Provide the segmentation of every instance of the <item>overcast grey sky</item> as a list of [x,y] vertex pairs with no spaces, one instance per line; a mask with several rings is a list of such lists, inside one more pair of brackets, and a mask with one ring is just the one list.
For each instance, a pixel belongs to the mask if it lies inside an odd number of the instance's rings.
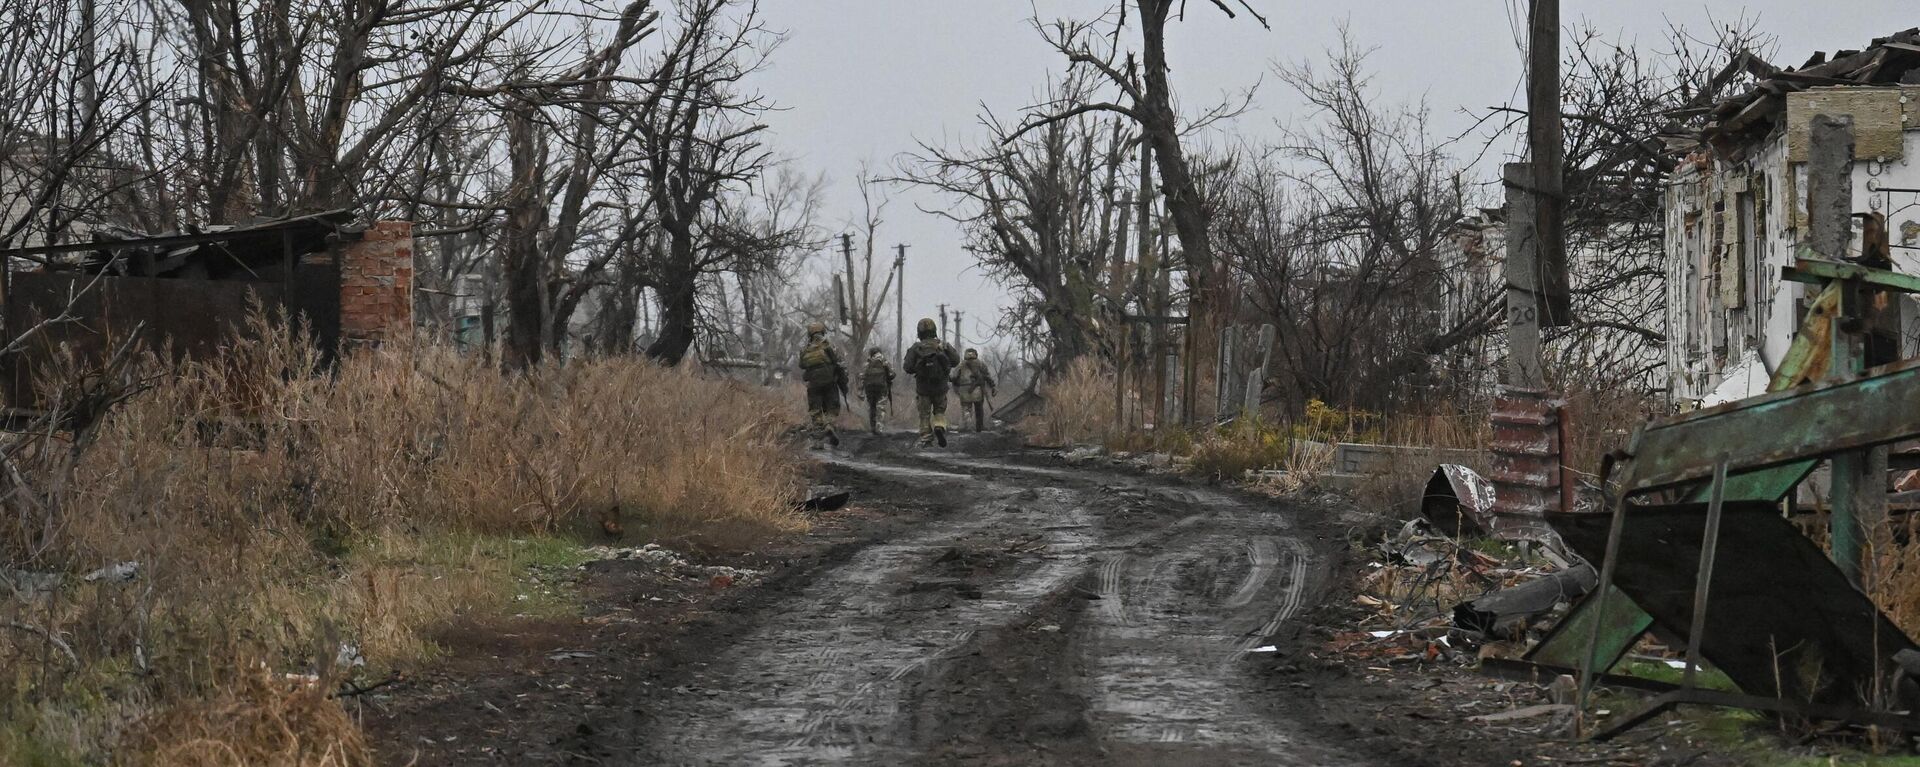
[[[769,117],[777,147],[809,172],[826,172],[830,182],[823,212],[831,231],[840,231],[859,209],[851,182],[862,160],[883,171],[917,142],[978,142],[983,134],[975,119],[983,105],[1006,117],[1031,104],[1062,61],[1029,26],[1029,18],[1091,17],[1112,6],[1107,0],[766,0],[769,25],[789,34],[757,86],[785,109]],[[1191,0],[1188,20],[1169,31],[1173,81],[1188,106],[1204,104],[1258,82],[1274,61],[1294,62],[1322,57],[1345,22],[1360,45],[1378,49],[1369,60],[1383,99],[1404,102],[1427,100],[1437,131],[1456,132],[1472,122],[1460,111],[1505,103],[1516,97],[1521,61],[1511,14],[1521,14],[1526,0],[1375,0],[1359,3],[1253,0],[1274,25],[1269,31],[1247,19],[1228,21],[1203,0]],[[1691,4],[1646,0],[1564,1],[1563,17],[1568,27],[1588,23],[1605,33],[1655,46],[1671,22],[1707,35],[1713,19],[1724,25],[1743,18],[1777,39],[1776,65],[1797,65],[1814,51],[1861,47],[1876,37],[1920,24],[1920,11],[1911,0],[1756,0]],[[965,309],[967,338],[980,340],[996,318],[1005,294],[976,270],[951,222],[917,211],[914,204],[939,205],[937,197],[899,189],[880,240],[884,246],[908,242],[907,321],[945,302]],[[1268,77],[1253,110],[1221,130],[1254,143],[1276,132],[1275,123],[1302,118],[1286,92]]]

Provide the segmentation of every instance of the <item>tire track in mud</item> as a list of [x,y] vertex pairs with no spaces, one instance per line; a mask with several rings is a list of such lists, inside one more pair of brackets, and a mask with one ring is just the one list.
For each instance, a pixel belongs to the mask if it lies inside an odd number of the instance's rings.
[[[961,510],[930,523],[907,539],[871,546],[818,580],[772,620],[722,653],[714,664],[728,681],[713,683],[728,692],[681,707],[655,724],[656,757],[671,764],[783,764],[894,763],[914,753],[899,714],[907,679],[974,641],[979,630],[1018,620],[1025,610],[1082,576],[1093,524],[1077,493],[1049,488],[1036,489],[976,480],[970,475],[848,460],[849,469],[895,478],[939,483],[939,492],[968,499]],[[938,576],[938,558],[994,531],[1035,531],[1041,539],[1022,545],[1041,551],[995,570],[988,577],[969,584]],[[946,586],[978,589],[977,594],[957,594]]]
[[[1314,554],[1282,516],[1223,493],[1160,485],[1151,481],[960,457],[922,454],[900,459],[841,458],[840,467],[875,477],[921,484],[956,508],[905,537],[866,548],[818,579],[742,639],[719,652],[685,704],[654,718],[645,741],[659,762],[677,764],[891,764],[924,760],[943,738],[941,709],[959,694],[973,710],[1016,707],[1003,687],[1018,678],[973,684],[983,646],[1015,653],[1045,643],[1047,656],[1017,661],[1032,669],[1074,669],[1073,694],[1043,698],[1051,710],[995,714],[1083,720],[1067,737],[1082,740],[1088,763],[1342,763],[1296,737],[1241,661],[1298,611],[1306,599]],[[1026,541],[968,578],[954,579],[941,572],[942,555],[1017,535]],[[1024,633],[1045,618],[1071,627],[1055,641],[1034,643]],[[1130,516],[1115,509],[1130,504],[1153,506],[1160,513]],[[976,737],[987,748],[1021,748]]]

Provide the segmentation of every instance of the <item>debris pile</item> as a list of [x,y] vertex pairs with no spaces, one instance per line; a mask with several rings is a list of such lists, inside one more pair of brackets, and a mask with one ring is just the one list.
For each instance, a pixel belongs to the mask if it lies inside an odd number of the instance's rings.
[[585,550],[586,555],[593,561],[634,561],[647,564],[660,573],[687,580],[701,580],[717,586],[730,586],[743,584],[760,575],[760,571],[719,565],[695,565],[680,554],[657,544],[650,543],[640,547],[618,547],[596,546]]
[[1416,664],[1445,662],[1466,665],[1487,657],[1518,657],[1572,603],[1592,589],[1598,580],[1593,568],[1581,561],[1566,559],[1548,546],[1492,540],[1470,540],[1439,535],[1426,519],[1413,519],[1371,547],[1374,558],[1355,598],[1363,613],[1353,630],[1335,634],[1330,647],[1335,653],[1373,665]]

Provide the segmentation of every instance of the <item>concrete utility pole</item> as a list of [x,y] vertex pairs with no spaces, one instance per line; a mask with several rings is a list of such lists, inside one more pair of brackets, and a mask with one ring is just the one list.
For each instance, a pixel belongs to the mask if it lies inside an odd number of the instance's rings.
[[1564,159],[1559,62],[1560,43],[1559,0],[1530,0],[1527,89],[1529,162],[1504,165],[1502,182],[1506,190],[1508,227],[1506,260],[1508,356],[1506,383],[1515,387],[1539,390],[1545,386],[1541,355],[1540,327],[1568,325],[1570,315],[1564,244],[1562,173]]
[[[1810,123],[1807,170],[1809,245],[1815,257],[1836,262],[1846,259],[1852,240],[1852,186],[1855,140],[1852,118],[1819,114]],[[1864,531],[1880,523],[1886,515],[1887,448],[1883,446],[1837,455],[1831,460],[1831,555],[1837,567],[1857,586],[1861,584]],[[1865,321],[1872,297],[1856,279],[1843,282],[1840,305],[1834,321],[1827,381],[1837,383],[1856,379],[1866,368]]]
[[963,342],[962,311],[956,308],[953,313],[952,338],[951,343],[957,349],[963,349]]
[[1535,197],[1527,188],[1532,179],[1532,167],[1525,163],[1508,163],[1503,169],[1508,225],[1504,276],[1507,284],[1506,293],[1507,366],[1504,377],[1506,385],[1526,389],[1542,389],[1545,385],[1541,348],[1540,302],[1537,294],[1539,237],[1534,214]]
[[937,337],[944,339],[947,335],[947,305],[943,303],[938,305],[938,333]]
[[896,274],[895,285],[896,309],[896,345],[895,354],[900,354],[905,352],[904,337],[904,262],[906,250],[910,246],[900,243],[897,247],[897,254],[894,266]]

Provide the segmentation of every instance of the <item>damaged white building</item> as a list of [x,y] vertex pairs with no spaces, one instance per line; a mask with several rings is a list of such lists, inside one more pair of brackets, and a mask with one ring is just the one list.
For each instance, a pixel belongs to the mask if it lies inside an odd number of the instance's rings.
[[[1817,115],[1851,116],[1856,142],[1853,182],[1853,211],[1885,216],[1895,270],[1920,275],[1920,29],[1874,41],[1868,49],[1815,58],[1796,70],[1774,72],[1743,93],[1711,106],[1683,164],[1670,178],[1665,205],[1667,366],[1671,396],[1679,404],[1713,404],[1763,393],[1772,370],[1786,354],[1815,288],[1781,279],[1781,268],[1790,265],[1808,235],[1806,169],[1810,121]],[[1912,298],[1899,299],[1900,355],[1916,354],[1920,315]],[[1853,250],[1858,255],[1861,228],[1856,224]]]

